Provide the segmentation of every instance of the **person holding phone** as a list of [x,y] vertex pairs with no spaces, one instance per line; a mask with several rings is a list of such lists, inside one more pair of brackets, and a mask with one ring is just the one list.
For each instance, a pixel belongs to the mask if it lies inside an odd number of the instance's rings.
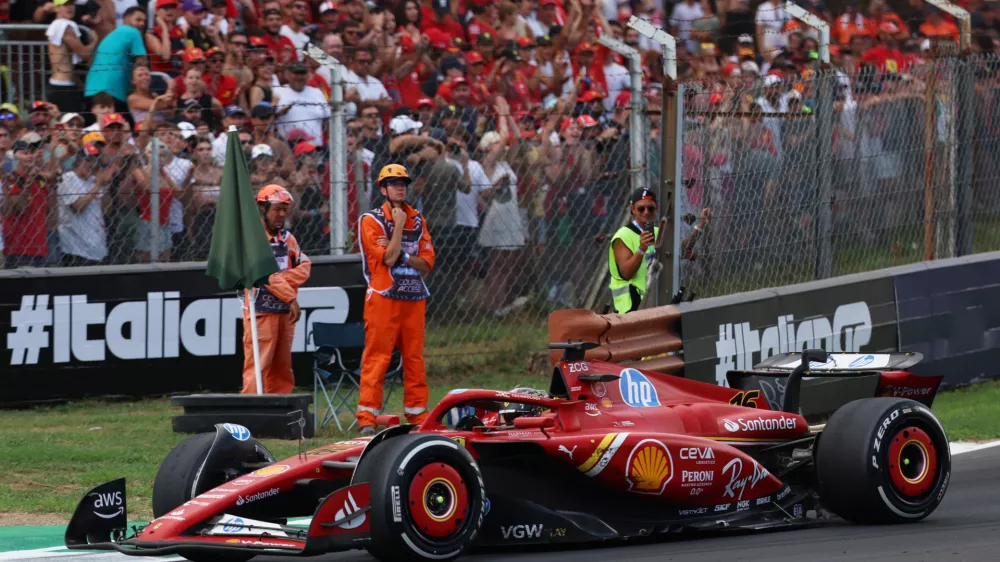
[[621,315],[638,309],[647,291],[647,268],[654,259],[659,230],[656,224],[658,220],[658,208],[656,194],[648,189],[637,188],[631,193],[630,201],[632,220],[616,232],[609,247],[610,288],[615,311]]

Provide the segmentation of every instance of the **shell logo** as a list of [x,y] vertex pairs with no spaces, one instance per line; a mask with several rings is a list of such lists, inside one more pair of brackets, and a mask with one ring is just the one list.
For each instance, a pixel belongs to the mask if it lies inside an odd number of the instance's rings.
[[252,473],[251,476],[258,477],[267,477],[275,475],[282,473],[286,471],[290,468],[288,465],[273,465],[266,467],[262,468]]
[[669,449],[660,441],[653,439],[644,439],[635,446],[629,456],[626,465],[627,469],[626,480],[629,484],[629,491],[646,494],[657,495],[662,494],[666,486],[671,480],[674,472],[672,458]]

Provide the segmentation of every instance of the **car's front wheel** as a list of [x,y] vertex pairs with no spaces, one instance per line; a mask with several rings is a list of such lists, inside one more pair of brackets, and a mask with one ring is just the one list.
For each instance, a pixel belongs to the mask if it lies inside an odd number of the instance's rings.
[[950,449],[946,433],[934,414],[920,403],[905,399],[882,397],[859,400],[846,404],[831,417],[819,439],[816,455],[817,474],[822,502],[841,518],[858,523],[890,523],[918,521],[930,515],[942,501],[950,479],[951,469]]
[[388,439],[362,458],[352,481],[371,483],[371,543],[367,550],[381,562],[425,560],[442,561],[454,560],[468,548],[481,528],[485,512],[485,490],[478,465],[468,452],[453,440],[441,436],[425,434],[408,434]]

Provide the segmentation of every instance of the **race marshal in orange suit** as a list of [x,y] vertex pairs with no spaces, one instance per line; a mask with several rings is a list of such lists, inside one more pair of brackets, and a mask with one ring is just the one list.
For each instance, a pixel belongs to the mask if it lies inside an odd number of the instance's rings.
[[[268,394],[290,394],[294,386],[294,376],[292,368],[292,344],[295,326],[300,314],[300,308],[297,302],[298,289],[308,280],[311,272],[311,261],[301,250],[294,236],[283,227],[293,201],[291,194],[281,186],[272,184],[264,187],[258,192],[256,199],[270,244],[280,270],[268,277],[268,283],[256,290],[255,304],[263,393]],[[249,309],[244,301],[243,311],[244,327],[243,343],[244,347],[243,394],[257,394]],[[241,301],[246,297],[240,292]]]
[[362,215],[359,224],[363,271],[368,283],[364,312],[365,340],[360,381],[360,397],[357,412],[358,424],[362,435],[374,435],[375,419],[382,409],[384,377],[395,348],[401,349],[404,377],[404,415],[409,423],[420,424],[427,416],[428,390],[424,357],[426,299],[430,293],[423,279],[434,267],[435,253],[428,227],[421,213],[406,203],[407,191],[411,181],[404,166],[391,163],[380,170],[377,183],[386,202],[382,206]]

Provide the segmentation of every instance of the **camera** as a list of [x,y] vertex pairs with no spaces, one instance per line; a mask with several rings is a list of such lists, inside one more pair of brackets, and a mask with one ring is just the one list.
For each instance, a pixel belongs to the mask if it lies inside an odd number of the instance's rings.
[[654,229],[655,225],[655,221],[646,221],[643,225],[643,227],[644,231],[652,233],[655,232]]

